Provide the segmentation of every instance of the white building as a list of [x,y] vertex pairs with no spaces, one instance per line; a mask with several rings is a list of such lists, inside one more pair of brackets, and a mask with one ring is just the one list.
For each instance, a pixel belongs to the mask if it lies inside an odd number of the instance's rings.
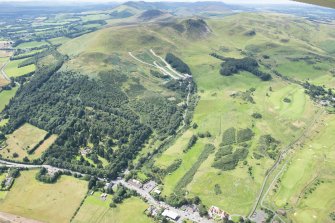
[[178,219],[180,216],[176,213],[170,210],[167,210],[167,209],[163,211],[162,216],[166,217],[174,221],[178,220]]

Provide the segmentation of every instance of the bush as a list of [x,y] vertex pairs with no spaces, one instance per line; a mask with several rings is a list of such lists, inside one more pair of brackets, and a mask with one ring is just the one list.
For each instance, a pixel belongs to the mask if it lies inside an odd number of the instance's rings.
[[291,99],[285,97],[283,100],[285,103],[291,103]]
[[262,117],[262,115],[261,114],[256,112],[257,113],[253,113],[252,116],[253,118],[257,119],[261,119]]
[[222,194],[222,192],[220,186],[221,185],[215,184],[214,189],[216,195]]

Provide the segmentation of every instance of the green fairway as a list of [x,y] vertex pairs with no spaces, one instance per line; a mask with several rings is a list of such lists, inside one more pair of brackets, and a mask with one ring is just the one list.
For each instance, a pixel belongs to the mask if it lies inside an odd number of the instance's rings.
[[[275,193],[272,192],[270,197],[272,202],[278,207],[287,207],[292,209],[290,216],[297,222],[329,222],[328,216],[335,206],[335,198],[333,188],[335,188],[334,169],[335,154],[334,149],[334,143],[331,139],[335,131],[335,118],[331,115],[327,115],[322,118],[324,124],[320,125],[310,134],[308,139],[300,150],[298,150],[291,160],[282,176],[280,177],[281,181],[278,185],[279,190]],[[315,182],[322,182],[316,185]]]
[[68,176],[63,176],[54,184],[47,184],[39,182],[35,179],[36,171],[22,171],[20,177],[16,179],[14,184],[3,200],[0,200],[0,211],[6,212],[28,218],[49,222],[68,222],[84,197],[87,190],[87,182]]
[[5,69],[5,71],[8,77],[18,77],[29,73],[35,71],[35,65],[33,64],[22,67],[18,67],[20,63],[27,59],[22,59],[20,60],[14,60],[9,62]]
[[130,223],[134,222],[143,223],[147,223],[154,222],[150,218],[146,216],[144,212],[148,207],[141,199],[134,197],[125,200],[115,208],[110,208],[109,204],[111,200],[111,195],[108,196],[106,201],[102,201],[100,197],[101,193],[95,192],[94,194],[87,197],[73,221],[75,223],[85,223],[94,222],[101,223],[105,222],[116,223]]

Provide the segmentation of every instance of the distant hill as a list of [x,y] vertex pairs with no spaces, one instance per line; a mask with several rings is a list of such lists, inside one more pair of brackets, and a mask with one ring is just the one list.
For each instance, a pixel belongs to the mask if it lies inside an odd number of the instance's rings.
[[232,6],[226,4],[222,2],[166,2],[146,2],[142,1],[136,2],[130,1],[123,4],[123,5],[134,8],[135,9],[144,11],[149,10],[159,10],[168,11],[175,14],[183,16],[202,14],[209,14],[217,12],[229,12],[232,10]]
[[183,21],[185,27],[186,33],[186,34],[189,38],[196,39],[206,38],[212,31],[211,30],[207,24],[203,19],[188,19]]
[[180,22],[164,22],[160,23],[161,27],[169,27],[176,31],[178,33],[185,36],[190,39],[196,40],[197,39],[202,39],[208,37],[212,32],[212,31],[208,25],[203,19],[194,18],[192,19],[187,19],[183,20]]
[[146,21],[157,18],[167,13],[164,12],[159,10],[153,9],[150,10],[145,11],[139,16],[139,20],[140,19],[144,21]]

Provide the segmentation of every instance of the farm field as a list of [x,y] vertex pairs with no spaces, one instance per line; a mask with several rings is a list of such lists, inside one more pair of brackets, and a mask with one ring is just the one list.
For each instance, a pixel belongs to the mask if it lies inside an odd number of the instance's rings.
[[11,98],[13,98],[15,96],[16,92],[18,89],[18,87],[16,87],[9,90],[5,90],[1,92],[0,93],[0,111],[2,111],[9,102]]
[[31,48],[40,47],[46,45],[48,45],[48,43],[43,41],[39,42],[35,41],[30,41],[32,42],[26,42],[22,43],[15,47],[15,48],[20,49],[24,49]]
[[48,222],[69,222],[69,221],[85,195],[87,188],[87,182],[68,176],[61,176],[59,180],[54,184],[47,184],[39,182],[35,179],[36,171],[21,171],[20,177],[16,179],[11,189],[7,194],[4,199],[0,200],[0,211],[10,213],[32,219]]
[[[0,153],[4,158],[17,160],[21,160],[25,157],[32,158],[38,158],[41,154],[44,151],[53,143],[57,136],[53,135],[47,140],[38,148],[34,154],[30,155],[27,152],[31,149],[43,139],[47,133],[47,132],[36,127],[30,124],[26,123],[11,134],[7,136],[6,142],[7,146],[0,151]],[[18,156],[16,157],[12,156],[15,152]]]
[[110,208],[109,205],[111,198],[110,194],[106,201],[102,201],[100,197],[101,193],[96,192],[92,195],[88,195],[79,211],[73,220],[74,223],[85,223],[94,222],[101,223],[105,222],[116,223],[122,222],[123,223],[132,223],[136,218],[136,222],[141,223],[149,223],[154,222],[150,218],[146,216],[144,212],[148,207],[142,200],[136,197],[132,197],[125,200],[115,208]]
[[22,59],[20,60],[14,60],[9,62],[5,69],[4,69],[8,77],[18,77],[29,73],[35,71],[35,65],[33,64],[22,67],[18,67],[20,63],[27,59]]

